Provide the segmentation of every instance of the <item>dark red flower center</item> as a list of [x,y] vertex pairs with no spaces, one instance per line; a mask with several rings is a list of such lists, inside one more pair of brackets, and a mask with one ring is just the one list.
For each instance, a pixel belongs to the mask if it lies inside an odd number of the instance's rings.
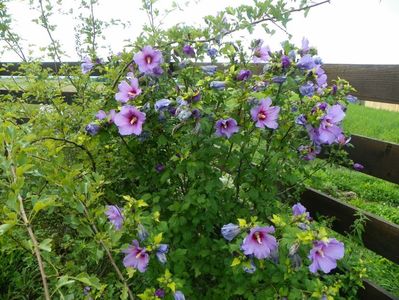
[[267,116],[265,112],[264,111],[260,111],[258,114],[258,119],[263,121],[264,120],[265,120]]
[[223,128],[226,129],[228,128],[228,122],[223,122],[222,125]]
[[252,236],[252,239],[258,243],[258,244],[262,244],[262,239],[263,241],[264,236],[262,232],[257,232],[259,231],[255,232]]
[[147,64],[151,64],[153,60],[153,57],[151,55],[147,55],[145,58],[145,60]]
[[135,96],[137,93],[138,92],[134,89],[133,89],[129,91],[128,94],[130,96]]

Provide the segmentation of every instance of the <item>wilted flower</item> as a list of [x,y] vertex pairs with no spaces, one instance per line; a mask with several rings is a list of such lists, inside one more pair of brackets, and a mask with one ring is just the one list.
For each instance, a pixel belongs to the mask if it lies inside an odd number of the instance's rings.
[[157,252],[156,250],[156,255],[160,263],[165,264],[167,260],[166,255],[166,253],[168,253],[169,248],[167,244],[160,244],[158,247]]
[[122,81],[118,86],[119,92],[115,94],[115,100],[122,102],[120,103],[125,103],[129,101],[131,99],[133,99],[140,95],[142,91],[139,87],[138,79],[137,78],[133,78],[130,80],[130,84],[125,81]]
[[285,82],[287,78],[286,76],[276,76],[272,78],[272,82],[279,84],[281,84]]
[[105,213],[107,216],[109,220],[114,226],[116,230],[120,230],[123,224],[123,217],[121,209],[118,206],[114,205],[108,205]]
[[351,103],[356,103],[358,102],[358,98],[355,96],[351,95],[347,95],[346,98],[347,101]]
[[174,294],[174,300],[185,300],[185,298],[184,294],[180,291],[176,291]]
[[235,133],[239,131],[239,128],[236,120],[232,118],[227,118],[229,119],[222,119],[217,121],[215,125],[216,132],[214,133],[218,136],[224,136],[228,138],[229,138]]
[[281,64],[282,68],[288,68],[291,64],[291,62],[289,56],[283,55],[281,58]]
[[201,116],[201,112],[197,109],[193,109],[192,112],[192,117],[195,119],[199,119]]
[[309,269],[312,273],[316,273],[318,270],[322,270],[324,273],[328,273],[337,266],[336,260],[343,258],[344,254],[344,243],[340,242],[333,238],[326,241],[318,241],[314,243],[313,247],[310,252],[308,258],[312,260],[312,263],[309,267]]
[[226,84],[224,81],[213,81],[210,83],[210,87],[217,90],[223,90],[225,88]]
[[244,81],[250,78],[252,74],[253,73],[249,70],[240,70],[237,76],[237,80],[242,81]]
[[159,173],[163,172],[165,170],[165,166],[164,165],[159,163],[159,165],[158,163],[155,167],[156,172]]
[[358,163],[354,163],[353,166],[354,169],[358,171],[360,171],[364,170],[364,166],[362,164]]
[[119,132],[122,135],[130,135],[134,134],[136,135],[140,135],[142,131],[142,126],[145,121],[146,117],[145,113],[141,112],[134,106],[124,105],[120,112],[115,115],[114,119],[114,123],[118,126]]
[[240,232],[241,231],[239,226],[235,224],[230,223],[225,225],[224,225],[221,230],[221,233],[226,240],[231,241],[237,236]]
[[304,96],[312,97],[314,93],[315,90],[314,85],[312,82],[307,82],[307,83],[299,87],[299,89],[300,93]]
[[208,56],[212,58],[215,58],[217,56],[218,52],[218,50],[214,48],[209,48],[207,51]]
[[126,255],[123,260],[123,263],[125,267],[131,267],[137,269],[142,273],[145,272],[149,262],[149,254],[147,253],[145,248],[141,248],[137,240],[133,240],[133,243],[126,249],[122,251]]
[[298,147],[298,151],[303,159],[308,161],[313,160],[315,159],[317,155],[321,152],[321,150],[320,146],[316,145],[312,146],[306,145],[302,145]]
[[134,59],[135,63],[138,65],[140,72],[142,72],[146,74],[153,74],[158,75],[162,74],[162,70],[159,65],[163,63],[162,53],[158,50],[153,49],[151,46],[145,46],[141,51],[135,54]]
[[352,137],[347,137],[343,134],[340,134],[337,139],[337,142],[342,146],[344,146],[350,142],[351,138]]
[[247,273],[251,274],[255,272],[257,268],[256,267],[252,258],[249,263],[249,266],[244,265],[243,268],[243,270]]
[[217,70],[217,66],[213,65],[205,65],[207,66],[202,66],[201,69],[206,75],[211,76],[215,74]]
[[138,237],[140,240],[142,242],[148,238],[149,234],[145,227],[141,224],[139,224],[137,228],[137,231]]
[[291,261],[292,268],[297,269],[301,267],[302,265],[302,259],[298,253],[296,253],[294,254],[289,256],[289,257]]
[[309,42],[307,38],[303,37],[302,42],[302,46],[300,50],[299,51],[300,54],[303,55],[307,54],[310,51]]
[[251,114],[252,118],[256,123],[256,127],[261,128],[267,127],[272,129],[276,129],[278,126],[277,120],[280,109],[280,107],[274,106],[270,106],[272,102],[273,101],[269,98],[265,98],[267,99],[261,99],[260,104],[260,105],[251,109]]
[[156,101],[154,105],[155,112],[156,110],[157,112],[161,110],[166,109],[171,103],[172,102],[168,99],[161,99],[157,101]]
[[274,236],[273,236],[268,233],[274,233],[275,230],[273,226],[269,226],[265,227],[257,227],[253,228],[244,240],[241,247],[245,255],[253,255],[259,259],[263,259],[269,257],[272,251],[274,251],[277,247],[277,242]]
[[91,290],[91,287],[89,286],[85,286],[83,290],[83,294],[87,296],[87,294],[88,296]]
[[191,111],[190,111],[186,109],[182,109],[181,111],[180,109],[177,116],[180,121],[184,121],[190,118],[192,114]]
[[195,52],[193,48],[189,45],[185,45],[183,48],[183,53],[189,57],[195,57]]
[[307,119],[305,115],[303,114],[299,115],[297,118],[296,116],[295,122],[296,124],[301,125],[303,126],[307,124]]
[[94,64],[88,56],[86,56],[86,58],[85,56],[81,65],[81,70],[83,74],[86,74],[91,71],[94,66]]
[[99,125],[92,123],[88,124],[85,128],[86,132],[90,135],[93,136],[97,134],[101,128]]
[[338,104],[337,104],[327,109],[327,114],[323,118],[318,129],[318,140],[322,143],[332,144],[342,133],[342,129],[336,125],[342,121],[345,116],[345,114],[342,109],[342,107]]

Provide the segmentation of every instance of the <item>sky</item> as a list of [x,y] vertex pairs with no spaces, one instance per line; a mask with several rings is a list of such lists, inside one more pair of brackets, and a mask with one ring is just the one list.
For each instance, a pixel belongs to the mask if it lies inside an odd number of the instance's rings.
[[[373,64],[399,64],[399,0],[331,0],[330,4],[325,4],[311,9],[306,19],[302,12],[292,15],[293,20],[288,25],[288,32],[292,34],[292,41],[299,46],[303,37],[308,38],[311,46],[316,47],[324,63]],[[142,25],[148,20],[145,13],[140,10],[141,0],[99,0],[99,4],[95,9],[96,17],[102,19],[119,18],[126,24],[131,23],[125,28],[113,28],[105,32],[107,48],[102,50],[100,54],[104,56],[121,51],[126,44],[127,39],[134,40],[141,32]],[[49,39],[44,29],[32,22],[32,18],[37,17],[37,12],[30,10],[26,0],[10,0],[7,6],[15,20],[14,30],[24,38],[24,49],[31,51],[34,57],[40,55],[38,48],[48,45]],[[164,21],[164,26],[168,27],[178,22],[193,25],[203,25],[202,16],[213,14],[227,6],[237,6],[241,4],[251,4],[252,0],[195,0],[186,8],[167,17]],[[61,41],[62,48],[67,54],[66,61],[74,61],[79,60],[74,47],[74,21],[71,15],[58,15],[51,17],[50,22],[57,24],[57,29],[54,34],[55,38]],[[270,46],[271,50],[279,50],[281,42],[287,39],[287,35],[281,31],[272,36],[266,35],[262,29],[258,28],[252,36],[252,38],[261,38]],[[18,61],[17,55],[11,53],[3,53],[0,61]],[[160,9],[170,7],[172,0],[159,0]],[[248,41],[252,39],[245,33],[240,33],[235,36]],[[71,6],[76,0],[64,0],[65,6]]]

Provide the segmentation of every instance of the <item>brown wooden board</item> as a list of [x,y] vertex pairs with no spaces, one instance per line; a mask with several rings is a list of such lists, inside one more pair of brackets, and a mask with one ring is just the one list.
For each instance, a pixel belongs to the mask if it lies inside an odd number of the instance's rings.
[[399,104],[399,65],[365,65],[343,64],[325,64],[323,67],[327,74],[330,81],[339,77],[348,80],[353,87],[358,91],[354,94],[361,100],[389,103]]
[[[19,62],[0,62],[0,76],[9,76],[13,74],[18,71],[20,64]],[[67,62],[60,64],[62,63],[54,62],[42,62],[41,64],[42,68],[52,70],[52,72],[57,73],[60,69],[61,65],[67,65],[70,67],[76,67],[80,68],[81,62]],[[99,71],[94,68],[89,75],[93,76],[97,76],[101,74]]]
[[364,246],[376,253],[398,264],[399,264],[399,226],[395,224],[388,222],[377,216],[354,207],[338,200],[314,189],[308,188],[301,196],[301,203],[307,208],[311,215],[317,219],[318,215],[333,217],[332,229],[342,234],[351,231],[351,226],[354,222],[356,218],[355,214],[359,212],[363,213],[368,219],[365,223],[365,231],[362,235]]
[[399,300],[399,298],[386,291],[368,280],[363,280],[364,288],[359,291],[359,299],[362,300]]
[[[3,89],[0,88],[0,98],[1,100],[1,95],[10,95],[16,98],[19,98],[23,96],[23,92],[21,91],[11,91]],[[76,94],[75,92],[62,92],[62,96],[64,97],[64,101],[68,104],[72,104],[74,98]],[[30,104],[48,104],[51,102],[47,101],[44,101],[36,99],[32,96],[30,97],[29,97],[27,102]]]
[[[399,145],[392,143],[377,140],[357,135],[352,135],[351,143],[356,147],[352,148],[347,146],[347,150],[351,159],[355,162],[362,164],[365,168],[361,172],[386,180],[395,183],[399,184]],[[399,115],[398,117],[398,127],[399,125]]]

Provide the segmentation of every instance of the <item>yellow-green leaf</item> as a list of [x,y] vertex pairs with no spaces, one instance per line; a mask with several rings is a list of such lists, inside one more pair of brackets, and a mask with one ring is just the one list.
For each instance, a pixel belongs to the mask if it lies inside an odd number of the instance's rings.
[[232,267],[239,265],[241,262],[242,261],[238,258],[234,258],[231,264]]

